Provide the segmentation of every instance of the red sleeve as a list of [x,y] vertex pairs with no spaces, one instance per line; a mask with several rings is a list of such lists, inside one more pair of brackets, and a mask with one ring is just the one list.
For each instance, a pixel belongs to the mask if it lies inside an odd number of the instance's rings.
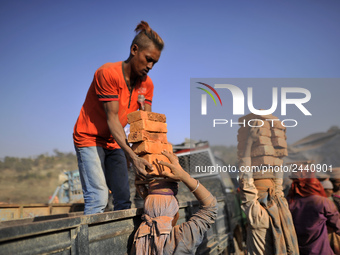
[[95,88],[97,96],[100,102],[101,101],[118,101],[119,99],[119,88],[117,80],[113,77],[115,76],[112,70],[108,70],[108,69],[103,68],[96,71],[96,84]]
[[147,90],[145,94],[145,103],[152,105],[153,93],[154,88],[153,83],[151,79],[151,78],[148,77]]

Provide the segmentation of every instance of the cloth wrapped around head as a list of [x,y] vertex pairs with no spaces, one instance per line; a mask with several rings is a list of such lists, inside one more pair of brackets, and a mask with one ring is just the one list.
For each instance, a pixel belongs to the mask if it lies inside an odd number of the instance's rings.
[[[307,197],[313,195],[317,195],[325,197],[327,197],[323,187],[319,180],[316,178],[314,172],[308,171],[297,171],[290,176],[293,180],[291,187],[288,194],[289,201],[293,200],[294,196],[298,195],[302,197]],[[300,165],[304,166],[303,164]]]
[[274,179],[255,179],[254,182],[255,186],[259,193],[266,192],[268,192],[269,189],[273,189],[275,188],[275,184],[273,180]]
[[258,195],[260,199],[268,194],[271,198],[274,194],[275,186],[273,179],[255,179],[254,182],[254,184],[257,190],[258,190]]
[[302,197],[307,197],[313,195],[317,195],[325,197],[327,197],[323,187],[319,180],[315,178],[295,178],[297,179],[293,179],[293,182],[289,191],[288,196],[291,200],[296,195],[298,195]]
[[156,181],[149,184],[149,194],[146,198],[144,205],[144,213],[142,216],[143,221],[136,232],[134,239],[136,254],[141,255],[147,254],[148,255],[155,254],[162,255],[165,242],[172,229],[172,221],[179,208],[177,200],[174,196],[178,191],[178,184],[173,182]]
[[150,195],[151,194],[156,195],[154,194],[163,195],[169,195],[176,196],[178,192],[178,183],[176,182],[172,182],[164,180],[157,180],[150,183],[149,184],[148,194]]

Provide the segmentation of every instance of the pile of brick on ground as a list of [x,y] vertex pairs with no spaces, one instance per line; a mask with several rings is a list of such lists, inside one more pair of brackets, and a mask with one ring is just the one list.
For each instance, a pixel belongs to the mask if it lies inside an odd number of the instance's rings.
[[[259,128],[260,135],[258,139],[253,144],[251,150],[251,158],[252,156],[251,165],[254,166],[269,166],[267,165],[276,166],[280,166],[283,162],[282,158],[288,155],[286,139],[286,129],[281,123],[281,121],[274,121],[279,119],[272,115],[261,115],[249,114],[240,118],[239,117],[239,122],[245,123],[245,125],[242,124],[238,131],[238,156],[239,158],[243,156],[245,147],[246,140],[250,130],[250,128],[247,121],[255,119],[260,120],[257,125],[264,125]],[[256,125],[254,121],[250,121],[250,125]]]
[[146,160],[153,165],[154,170],[148,173],[155,175],[160,175],[162,171],[166,171],[171,172],[168,168],[161,165],[156,162],[161,161],[169,162],[168,158],[160,153],[165,150],[172,152],[172,145],[168,143],[167,136],[167,132],[166,115],[152,112],[142,111],[136,111],[131,113],[127,116],[130,127],[130,133],[128,137],[128,142],[133,144],[132,149],[135,153]]

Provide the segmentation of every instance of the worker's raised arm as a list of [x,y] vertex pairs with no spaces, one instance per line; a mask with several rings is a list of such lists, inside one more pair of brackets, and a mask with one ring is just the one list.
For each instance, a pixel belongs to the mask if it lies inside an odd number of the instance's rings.
[[201,203],[202,205],[207,206],[212,205],[210,204],[214,201],[214,197],[211,194],[203,185],[199,183],[199,181],[191,177],[180,165],[178,159],[174,154],[167,151],[163,151],[162,154],[166,156],[170,161],[171,163],[166,162],[162,161],[159,163],[170,168],[171,172],[172,173],[165,172],[161,173],[165,176],[177,181],[182,181],[189,189]]
[[127,141],[126,135],[122,126],[119,120],[118,112],[119,108],[119,101],[108,101],[103,103],[104,109],[106,113],[107,117],[107,123],[110,131],[113,137],[117,143],[125,153],[129,160],[134,166],[136,171],[136,175],[141,178],[144,179],[147,174],[145,167],[152,169],[152,165],[145,160],[137,156],[132,150],[129,145]]

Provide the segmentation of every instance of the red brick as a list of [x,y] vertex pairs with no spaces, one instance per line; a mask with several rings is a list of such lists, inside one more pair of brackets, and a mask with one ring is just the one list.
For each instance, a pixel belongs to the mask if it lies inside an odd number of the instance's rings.
[[[259,136],[258,140],[254,142],[252,146],[252,150],[257,147],[263,145],[268,145],[272,146],[272,142],[270,137],[263,136]],[[244,140],[239,142],[237,147],[238,151],[244,151],[245,147],[246,140]]]
[[279,166],[283,165],[283,160],[279,158],[277,158],[274,160],[274,164],[275,166]]
[[254,143],[254,146],[265,145],[272,145],[272,142],[270,137],[264,136],[259,136],[258,140]]
[[159,161],[162,161],[170,163],[169,159],[165,156],[161,154],[146,154],[142,156],[140,156],[140,157],[146,160],[151,164],[153,165],[153,169],[155,170],[151,171],[149,169],[148,173],[152,175],[159,176],[164,171],[170,173],[171,173],[171,170],[169,168],[158,163],[157,164],[157,159],[159,163]]
[[[238,142],[243,142],[247,139],[248,135],[249,129],[245,128],[240,128],[237,136]],[[260,129],[259,127],[259,136],[271,137],[271,133],[270,129],[265,128],[261,127]],[[257,142],[256,140],[255,142]]]
[[[252,146],[251,153],[251,157],[266,156],[275,156],[275,150],[273,146],[271,145],[261,145],[259,146]],[[238,150],[238,156],[241,157],[244,155],[244,150]]]
[[256,147],[253,150],[252,148],[251,155],[252,157],[265,156],[274,156],[275,154],[275,152],[273,146],[269,145],[263,145]]
[[162,151],[165,150],[172,152],[172,145],[170,144],[165,144],[158,142],[148,141],[144,141],[142,142],[136,143],[132,145],[132,150],[138,155],[150,153],[151,154],[161,154]]
[[275,156],[281,158],[287,156],[288,156],[288,152],[287,148],[283,148],[279,149],[280,148],[275,148]]
[[252,158],[252,163],[250,163],[254,166],[268,165],[275,166],[279,166],[283,164],[283,160],[272,156],[259,156],[261,157],[256,157]]
[[[249,114],[245,116],[240,117],[238,121],[241,122],[243,122],[243,120],[245,120],[247,124],[248,120],[255,119],[267,120],[268,123],[269,121],[270,127],[272,127],[284,130],[286,129],[279,120],[276,116],[269,114],[271,115],[256,115],[252,113]],[[254,124],[252,123],[251,123],[252,125]]]
[[272,137],[279,137],[285,139],[287,138],[286,135],[285,131],[280,129],[274,128],[272,130],[271,128]]
[[286,130],[286,127],[282,125],[282,122],[280,121],[269,121],[270,125],[272,128],[276,128],[282,130],[286,131],[284,130]]
[[130,124],[139,120],[148,120],[165,123],[166,121],[166,116],[163,114],[151,112],[145,111],[136,111],[131,113],[130,112],[127,116],[128,122]]
[[152,132],[166,133],[167,131],[167,125],[168,124],[159,122],[147,120],[140,120],[130,124],[130,132],[135,132],[139,131],[144,130]]
[[287,148],[287,143],[285,139],[279,138],[273,138],[272,141],[274,147],[277,148]]
[[252,158],[251,164],[254,166],[269,165],[273,165],[274,163],[275,157],[271,156],[259,156],[261,157],[256,157]]
[[163,143],[167,143],[167,137],[166,133],[154,133],[143,130],[139,131],[137,131],[129,134],[128,138],[128,142],[130,143],[134,143],[144,141],[157,141]]

